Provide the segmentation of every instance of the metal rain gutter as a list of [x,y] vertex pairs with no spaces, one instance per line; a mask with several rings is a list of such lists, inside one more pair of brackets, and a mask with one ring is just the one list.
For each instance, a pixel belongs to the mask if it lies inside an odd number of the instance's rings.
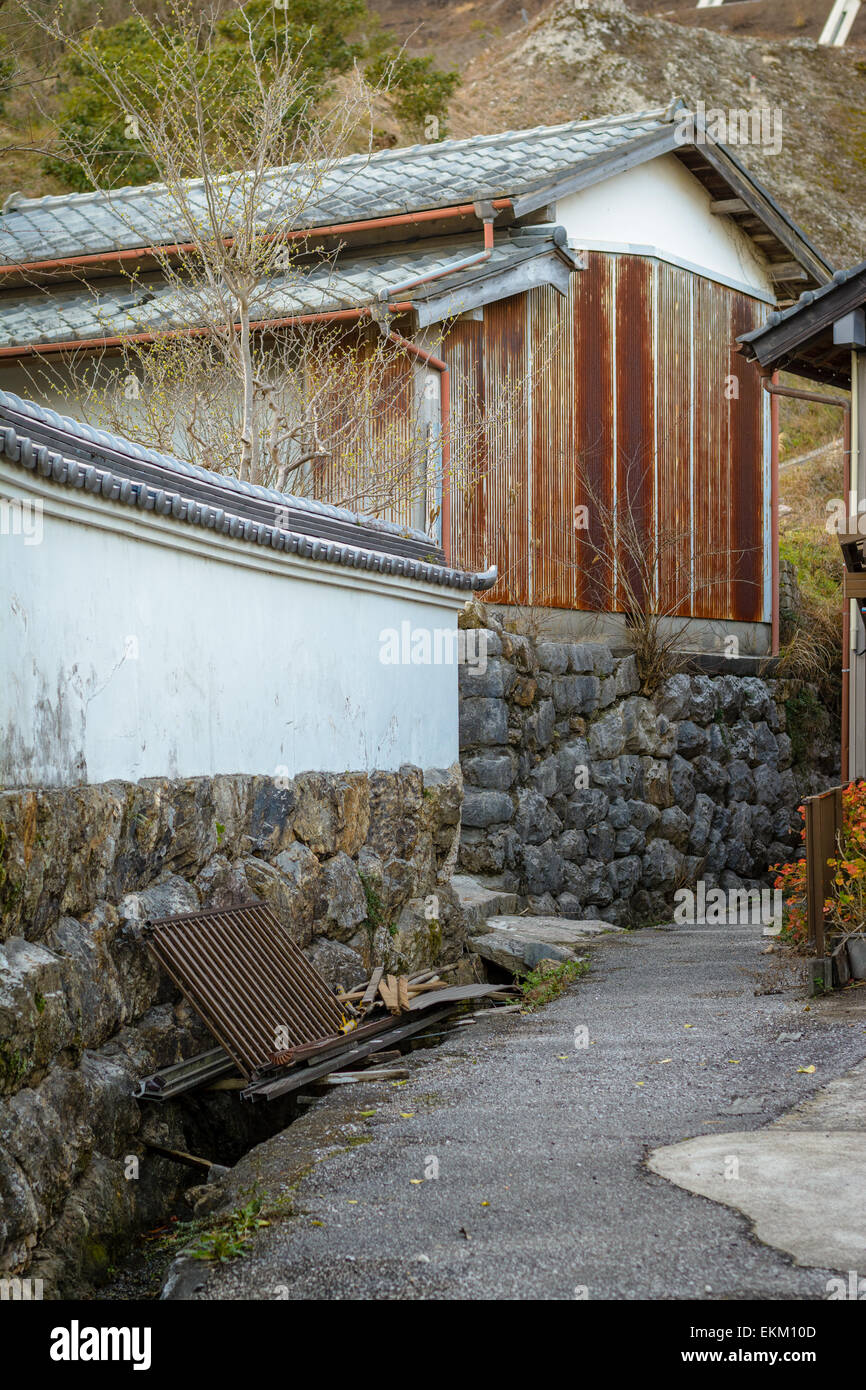
[[[306,240],[316,236],[325,237],[414,225],[437,220],[477,215],[475,203],[468,203],[428,209],[406,214],[397,214],[270,234],[263,237],[264,242],[288,242]],[[0,263],[0,277],[14,273],[51,271],[96,265],[109,265],[149,257],[153,258],[195,254],[198,250],[196,243],[170,243],[160,246],[152,245],[101,252],[65,258],[46,259],[41,261]],[[513,207],[510,198],[497,198],[490,204],[497,212]],[[228,237],[223,239],[223,245],[228,249],[234,244],[235,238]]]

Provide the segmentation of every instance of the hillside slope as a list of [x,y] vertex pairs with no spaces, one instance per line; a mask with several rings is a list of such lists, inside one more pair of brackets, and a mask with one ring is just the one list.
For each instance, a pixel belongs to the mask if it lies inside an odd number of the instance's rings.
[[[680,23],[741,36],[817,40],[822,32],[831,11],[833,0],[726,0],[721,6],[698,10],[695,0],[625,0],[625,5],[636,13],[674,19]],[[862,10],[856,19],[847,41],[849,45],[866,44],[866,14]]]
[[[692,106],[703,99],[707,107],[744,108],[765,104],[782,112],[783,144],[779,154],[755,146],[739,149],[739,155],[834,264],[848,264],[866,257],[866,63],[860,49],[827,49],[813,43],[745,39],[635,14],[612,0],[587,6],[578,0],[560,0],[511,36],[495,41],[470,62],[451,106],[451,134],[462,136],[598,116],[661,105],[680,94]],[[636,209],[635,240],[639,240],[639,213]]]

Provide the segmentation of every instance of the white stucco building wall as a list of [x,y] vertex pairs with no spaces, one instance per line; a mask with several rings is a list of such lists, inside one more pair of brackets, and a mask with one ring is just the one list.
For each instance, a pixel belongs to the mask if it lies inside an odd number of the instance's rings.
[[427,663],[382,661],[382,633],[408,623],[412,631],[454,630],[466,593],[399,576],[361,572],[256,546],[43,480],[0,457],[0,782],[5,787],[241,772],[290,776],[302,770],[396,769],[403,763],[446,768],[458,758],[457,672],[453,657]]
[[752,241],[729,216],[716,216],[710,211],[711,195],[675,155],[664,155],[556,202],[555,219],[566,228],[570,245],[577,249],[621,250],[636,249],[693,268],[736,288],[749,289],[775,303],[775,297],[766,262]]

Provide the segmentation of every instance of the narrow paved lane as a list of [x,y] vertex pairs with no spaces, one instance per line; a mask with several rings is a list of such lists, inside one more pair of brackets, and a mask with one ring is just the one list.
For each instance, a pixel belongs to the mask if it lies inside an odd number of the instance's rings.
[[[741,1214],[669,1184],[643,1165],[648,1149],[695,1135],[759,1128],[866,1056],[866,1008],[834,1001],[811,1003],[773,956],[761,955],[760,928],[651,928],[605,940],[593,949],[591,974],[539,1014],[485,1019],[449,1034],[441,1046],[412,1054],[410,1082],[346,1088],[323,1099],[284,1133],[247,1156],[231,1179],[237,1191],[255,1182],[272,1196],[311,1164],[298,1186],[296,1214],[259,1233],[252,1256],[214,1272],[196,1294],[188,1277],[173,1296],[220,1298],[569,1298],[658,1299],[825,1298],[829,1271],[797,1268],[786,1256],[757,1242]],[[783,1034],[803,1033],[798,1041],[778,1041]]]

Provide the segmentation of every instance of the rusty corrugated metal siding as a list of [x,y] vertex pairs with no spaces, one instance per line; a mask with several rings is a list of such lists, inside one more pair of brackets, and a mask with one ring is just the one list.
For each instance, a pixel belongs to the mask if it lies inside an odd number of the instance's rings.
[[334,347],[334,376],[332,389],[319,389],[318,408],[321,438],[337,442],[333,454],[309,467],[309,492],[318,499],[335,502],[396,523],[413,526],[419,523],[419,505],[423,490],[423,446],[412,359],[395,350],[392,356],[376,357],[369,341],[348,339],[354,346],[354,354],[343,355],[340,345]]
[[[546,287],[485,308],[483,323],[462,319],[454,325],[442,349],[452,373],[455,472],[451,538],[455,563],[474,569],[496,562],[503,577],[491,596],[495,601],[590,610],[624,610],[629,596],[649,578],[662,613],[746,621],[763,620],[763,413],[759,377],[734,351],[738,334],[762,321],[767,305],[684,269],[641,256],[589,252],[586,269],[574,276],[566,299]],[[616,508],[619,525],[615,556],[599,512]],[[654,562],[643,573],[628,533],[646,538],[640,553]],[[588,529],[575,529],[576,508],[588,506]]]
[[634,603],[638,611],[654,599],[652,554],[639,544],[639,538],[652,536],[654,523],[655,433],[654,387],[655,383],[654,324],[655,306],[653,262],[635,257],[616,258],[615,344],[616,420],[615,480],[618,521],[625,543],[618,547],[615,608],[626,612]]
[[682,599],[690,592],[692,553],[690,526],[693,434],[692,429],[692,276],[666,263],[657,265],[656,358],[656,486],[660,536],[658,563],[659,610],[674,615],[689,611]]

